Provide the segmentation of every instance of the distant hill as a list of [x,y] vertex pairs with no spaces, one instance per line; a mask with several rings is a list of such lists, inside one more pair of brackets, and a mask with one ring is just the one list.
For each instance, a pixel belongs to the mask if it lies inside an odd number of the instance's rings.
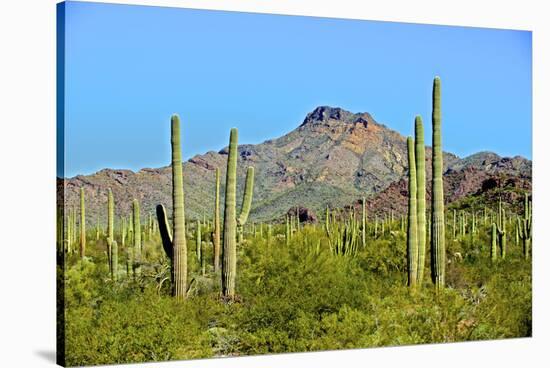
[[[352,203],[363,196],[369,197],[371,202],[391,206],[391,191],[402,190],[407,168],[406,138],[390,128],[376,122],[369,113],[352,113],[339,108],[321,106],[310,112],[296,129],[283,136],[254,145],[239,145],[238,180],[238,201],[242,195],[246,166],[254,166],[256,171],[251,221],[279,219],[290,207],[301,206],[317,212],[328,206],[343,207]],[[143,216],[153,212],[156,205],[162,202],[171,213],[171,167],[146,168],[136,172],[128,170],[104,169],[92,175],[81,176],[57,181],[61,194],[64,188],[67,205],[78,207],[79,187],[85,188],[88,222],[95,224],[97,217],[104,223],[106,215],[107,189],[112,188],[116,203],[116,215],[128,215],[133,197],[140,200]],[[512,179],[517,177],[530,183],[532,162],[522,157],[503,158],[492,152],[481,152],[462,159],[452,153],[444,153],[445,182],[457,188],[448,198],[455,199],[479,189],[485,179],[502,175]],[[214,200],[215,168],[220,167],[222,174],[222,197],[227,156],[227,146],[218,152],[211,151],[204,154],[195,156],[183,164],[186,215],[188,219],[204,216],[211,217]],[[431,167],[431,147],[426,147],[427,168]],[[427,174],[428,180],[432,174],[428,168]]]

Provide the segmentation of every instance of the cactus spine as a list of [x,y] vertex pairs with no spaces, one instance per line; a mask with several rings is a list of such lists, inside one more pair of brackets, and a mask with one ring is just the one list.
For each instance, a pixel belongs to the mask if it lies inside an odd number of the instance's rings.
[[415,153],[417,202],[417,231],[418,253],[418,260],[417,281],[419,285],[422,285],[424,275],[426,247],[426,183],[425,154],[424,131],[422,120],[420,116],[416,116],[415,121]]
[[433,99],[432,122],[433,135],[432,154],[432,206],[431,243],[432,265],[432,277],[436,291],[445,287],[445,229],[444,206],[443,181],[442,176],[443,163],[441,133],[441,118],[440,95],[440,77],[435,77],[433,84]]
[[80,254],[81,258],[85,258],[86,242],[86,237],[85,214],[85,205],[84,188],[80,188]]
[[408,137],[407,140],[408,153],[409,171],[409,182],[408,187],[409,191],[408,206],[408,218],[407,241],[408,285],[413,288],[415,287],[417,282],[418,260],[419,254],[417,232],[417,178],[415,158],[414,141],[412,137]]
[[213,241],[214,249],[214,272],[218,272],[219,268],[220,254],[220,231],[221,233],[220,224],[219,204],[220,180],[220,169],[216,167],[216,178],[215,201],[214,228],[214,237]]

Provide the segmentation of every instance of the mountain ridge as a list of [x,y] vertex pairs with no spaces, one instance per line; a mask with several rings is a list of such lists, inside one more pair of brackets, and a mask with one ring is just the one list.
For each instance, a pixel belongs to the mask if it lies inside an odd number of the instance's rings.
[[[397,183],[405,177],[407,169],[406,138],[396,131],[376,121],[369,112],[353,113],[337,107],[320,106],[309,112],[297,128],[277,138],[267,140],[262,143],[238,145],[238,202],[241,198],[246,167],[255,166],[256,176],[251,221],[277,219],[294,206],[300,206],[318,211],[326,206],[342,207],[355,201],[363,196],[371,197],[381,193],[393,183]],[[116,203],[115,211],[119,216],[129,214],[131,199],[136,198],[140,200],[144,214],[153,213],[156,204],[163,203],[171,212],[171,166],[157,168],[144,168],[137,171],[122,169],[103,169],[92,175],[80,175],[59,181],[61,196],[65,196],[69,207],[78,207],[78,191],[81,186],[85,188],[89,221],[93,224],[93,219],[104,221],[108,187],[112,188]],[[215,168],[219,167],[222,174],[222,196],[224,184],[227,146],[219,150],[195,155],[183,164],[186,213],[189,219],[210,217],[213,210]],[[492,152],[483,151],[462,158],[444,151],[444,172],[459,171],[472,167],[492,175],[504,172],[512,176],[531,177],[531,161],[517,156],[512,158],[502,157]],[[426,146],[427,166],[431,161],[431,147]],[[427,169],[427,178],[432,175]]]

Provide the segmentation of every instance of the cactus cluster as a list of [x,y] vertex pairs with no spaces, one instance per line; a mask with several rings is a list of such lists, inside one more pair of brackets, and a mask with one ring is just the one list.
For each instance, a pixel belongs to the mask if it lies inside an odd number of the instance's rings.
[[[414,287],[418,284],[422,285],[424,273],[427,235],[431,237],[432,275],[432,280],[437,290],[443,288],[445,283],[445,228],[442,170],[441,124],[440,93],[440,79],[435,77],[433,87],[433,96],[432,127],[433,131],[432,170],[432,204],[431,225],[426,223],[426,181],[424,131],[421,116],[416,116],[415,121],[415,138],[408,137],[407,141],[409,172],[408,224],[407,231],[408,286]],[[455,229],[456,215],[455,211],[453,223],[453,237],[456,233]]]
[[336,255],[352,256],[356,254],[360,240],[359,235],[359,223],[356,221],[354,212],[352,210],[343,221],[337,221],[335,213],[331,213],[327,206],[325,220],[325,231],[328,239],[331,252]]

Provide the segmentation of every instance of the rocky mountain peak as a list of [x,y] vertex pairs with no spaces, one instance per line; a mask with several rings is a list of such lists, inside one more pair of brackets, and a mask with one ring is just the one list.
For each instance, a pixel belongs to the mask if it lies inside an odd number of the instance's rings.
[[300,127],[333,121],[357,124],[363,124],[366,129],[369,123],[375,123],[375,122],[371,115],[367,113],[353,113],[338,107],[324,106],[320,106],[315,108],[312,112],[308,113]]

